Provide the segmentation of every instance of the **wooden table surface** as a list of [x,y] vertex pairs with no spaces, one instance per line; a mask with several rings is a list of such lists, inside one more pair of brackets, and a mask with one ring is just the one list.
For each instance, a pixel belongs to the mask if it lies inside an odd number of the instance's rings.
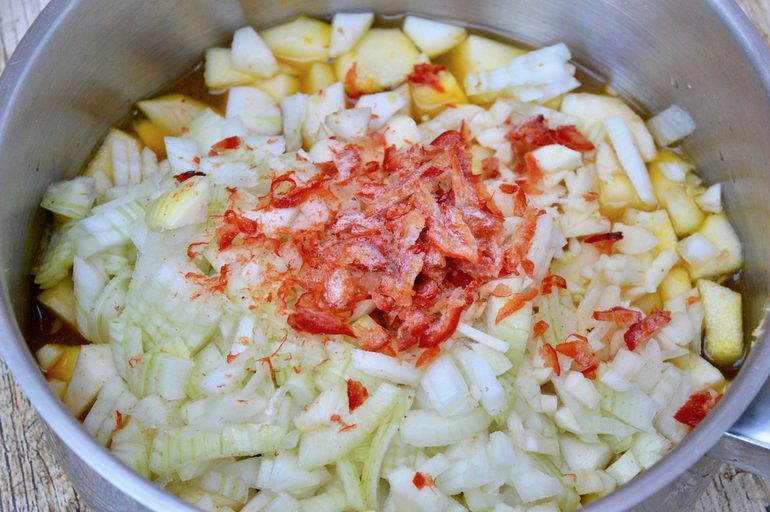
[[[0,512],[79,511],[86,510],[43,439],[40,421],[27,399],[15,383],[4,363],[0,358]],[[765,512],[770,510],[770,481],[723,464],[710,486],[695,507],[693,511]],[[0,0],[0,71],[26,30],[48,0]],[[737,0],[740,5],[762,33],[766,41],[770,44],[770,0]]]

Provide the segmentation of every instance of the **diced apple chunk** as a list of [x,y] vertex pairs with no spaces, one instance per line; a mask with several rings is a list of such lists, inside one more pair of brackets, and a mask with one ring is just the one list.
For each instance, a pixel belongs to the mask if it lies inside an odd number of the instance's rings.
[[118,374],[114,365],[110,345],[85,345],[80,348],[80,352],[66,392],[64,398],[64,403],[73,415],[80,418],[93,403],[99,391],[108,378]]
[[333,67],[327,63],[316,62],[312,64],[303,80],[303,92],[310,94],[314,94],[331,85],[337,81]]
[[721,371],[715,367],[703,358],[696,354],[691,353],[672,360],[676,366],[688,372],[690,376],[693,394],[709,389],[720,390],[725,386],[725,378]]
[[404,22],[403,27],[404,32],[408,35],[421,51],[425,53],[428,57],[433,58],[447,52],[462,42],[465,38],[467,34],[466,30],[462,27],[413,16],[407,16]]
[[439,80],[438,87],[423,84],[415,86],[410,86],[414,112],[417,119],[431,118],[444,110],[447,106],[467,103],[467,99],[462,88],[450,71],[444,70],[439,75]]
[[135,131],[144,145],[154,151],[159,158],[165,157],[166,152],[164,138],[170,134],[162,130],[154,123],[148,119],[142,119],[134,122],[133,127]]
[[698,206],[696,200],[687,193],[686,182],[682,181],[676,181],[669,178],[666,170],[667,166],[674,165],[678,168],[686,168],[680,158],[674,153],[667,151],[661,151],[657,160],[649,166],[650,179],[656,195],[668,212],[675,230],[680,237],[689,235],[699,228],[704,218],[704,213]]
[[238,70],[247,73],[263,78],[268,78],[274,75],[278,70],[278,65],[274,55],[256,31],[251,27],[244,27],[235,31],[231,47],[231,57],[233,66]]
[[269,95],[276,102],[280,101],[282,98],[293,95],[299,92],[301,88],[301,82],[298,78],[288,74],[280,73],[268,79],[257,81],[255,86]]
[[331,42],[331,26],[325,22],[304,16],[300,16],[294,20],[261,31],[261,37],[277,58],[296,64],[304,64],[316,61],[325,62],[330,58],[329,50]]
[[684,295],[688,295],[692,289],[692,283],[688,271],[684,268],[680,266],[674,266],[664,278],[660,285],[659,292],[664,303],[674,298]]
[[370,12],[362,13],[338,13],[334,15],[332,22],[332,29],[330,49],[330,57],[334,58],[350,51],[363,36],[372,25],[374,21],[374,14]]
[[234,86],[251,84],[256,78],[252,75],[236,69],[233,65],[232,60],[231,50],[227,48],[211,48],[206,51],[205,58],[204,80],[207,88],[214,90],[223,90]]
[[734,364],[743,354],[743,335],[741,295],[736,292],[709,280],[699,278],[697,285],[705,311],[705,333],[704,350],[716,363],[722,366],[728,366]]
[[62,345],[61,355],[51,368],[45,371],[48,379],[56,379],[69,382],[72,377],[79,356],[80,350],[80,346],[66,346]]
[[48,379],[47,381],[49,386],[52,391],[59,399],[63,398],[67,388],[67,382],[61,380],[55,379]]
[[183,94],[171,94],[138,102],[137,107],[153,122],[161,129],[174,136],[184,133],[189,127],[192,121],[204,112],[208,107],[203,103]]
[[413,70],[414,65],[419,62],[420,53],[408,37],[400,29],[384,29],[376,28],[368,31],[358,44],[349,52],[335,59],[335,69],[338,81],[345,81],[348,71],[355,65],[355,87],[360,91],[368,93],[384,90],[402,83]]
[[697,232],[717,249],[718,253],[716,257],[697,265],[689,265],[688,268],[693,278],[708,277],[733,273],[740,269],[742,262],[742,243],[730,222],[724,214],[712,214],[706,218]]
[[675,250],[677,242],[677,237],[670,219],[665,210],[657,210],[649,212],[633,209],[627,209],[623,215],[623,221],[624,223],[641,227],[651,232],[658,239],[658,243],[657,247],[659,251],[671,250]]
[[[441,63],[445,63],[453,74],[460,84],[464,83],[466,76],[470,73],[490,70],[506,66],[514,58],[526,54],[526,50],[476,35],[469,35],[466,39],[441,59]],[[494,94],[487,94],[470,97],[471,101],[478,103],[490,103],[498,96]]]
[[66,277],[55,286],[42,291],[38,296],[38,301],[67,325],[74,328],[76,326],[75,303],[72,277]]
[[628,208],[643,209],[647,208],[640,198],[627,174],[623,171],[611,146],[607,143],[601,143],[597,149],[596,165],[598,180],[600,213],[612,220],[619,220]]
[[63,346],[58,344],[46,344],[37,351],[35,355],[39,365],[43,371],[47,371],[53,367],[63,354]]

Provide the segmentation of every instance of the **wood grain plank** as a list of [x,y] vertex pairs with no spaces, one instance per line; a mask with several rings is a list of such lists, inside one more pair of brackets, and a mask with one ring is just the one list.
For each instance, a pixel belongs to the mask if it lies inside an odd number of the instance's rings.
[[[0,359],[0,512],[77,511],[86,511],[48,447],[41,422],[24,395],[11,376],[4,362]],[[724,464],[706,492],[694,507],[693,512],[765,512],[770,510],[770,481]],[[0,0],[0,71],[33,20],[46,4],[48,0]],[[766,41],[770,45],[770,0],[738,0],[739,5],[759,29]]]

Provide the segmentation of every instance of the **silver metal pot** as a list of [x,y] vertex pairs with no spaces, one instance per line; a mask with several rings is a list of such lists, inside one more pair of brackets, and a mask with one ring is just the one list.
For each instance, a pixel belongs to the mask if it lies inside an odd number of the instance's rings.
[[[723,182],[727,209],[746,245],[746,325],[752,328],[768,322],[765,308],[770,282],[770,174],[770,54],[757,33],[732,1],[568,0],[423,0],[419,1],[292,0],[53,0],[23,39],[0,81],[0,260],[2,291],[0,310],[0,353],[52,432],[64,468],[83,499],[95,511],[182,511],[190,508],[126,468],[91,439],[48,388],[22,336],[22,324],[31,305],[28,274],[43,222],[36,205],[48,183],[77,174],[99,136],[127,113],[133,101],[149,94],[197,63],[206,47],[227,43],[230,32],[248,22],[259,27],[298,14],[327,15],[335,10],[369,8],[385,14],[410,12],[463,21],[536,46],[564,40],[578,61],[608,78],[618,91],[654,112],[676,102],[692,112],[699,126],[685,147],[709,182]],[[707,484],[720,458],[770,476],[770,408],[770,393],[761,392],[770,370],[770,339],[762,334],[722,402],[686,440],[653,468],[585,510],[686,510]]]

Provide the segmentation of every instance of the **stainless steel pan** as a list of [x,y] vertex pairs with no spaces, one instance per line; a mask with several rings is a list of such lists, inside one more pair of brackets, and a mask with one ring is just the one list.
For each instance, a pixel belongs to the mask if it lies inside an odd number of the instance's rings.
[[[371,9],[388,14],[407,12],[464,21],[533,45],[566,41],[577,60],[610,79],[616,89],[653,112],[675,102],[692,112],[699,126],[686,147],[709,182],[722,181],[728,210],[746,245],[746,324],[751,329],[767,322],[765,308],[770,280],[770,56],[761,38],[731,0],[679,0],[672,2],[645,0],[424,0],[322,1],[298,0],[53,0],[23,40],[0,81],[0,276],[0,353],[50,429],[63,466],[85,502],[95,510],[171,511],[191,509],[127,469],[95,443],[49,391],[25,343],[20,326],[30,305],[28,275],[42,220],[36,206],[48,182],[77,174],[93,145],[108,128],[126,114],[132,102],[152,92],[193,65],[206,47],[227,42],[229,33],[248,22],[261,27],[301,12],[323,16],[341,9]],[[653,468],[585,510],[686,510],[708,481],[720,457],[761,473],[770,474],[770,396],[761,391],[770,370],[770,342],[762,334],[730,389],[713,413],[677,448]]]

